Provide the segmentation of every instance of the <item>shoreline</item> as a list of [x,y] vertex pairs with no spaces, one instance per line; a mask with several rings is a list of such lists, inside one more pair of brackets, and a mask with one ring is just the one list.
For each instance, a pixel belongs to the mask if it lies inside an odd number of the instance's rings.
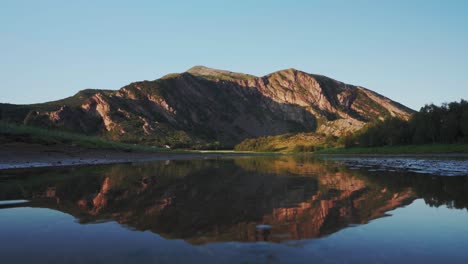
[[135,150],[131,151],[112,149],[76,147],[65,145],[52,145],[34,144],[15,142],[0,145],[0,170],[21,169],[45,167],[53,167],[76,166],[107,164],[138,162],[145,162],[167,160],[177,160],[200,159],[259,156],[308,155],[321,158],[344,157],[368,158],[373,157],[424,157],[447,158],[460,158],[464,159],[468,158],[468,153],[376,153],[372,154],[368,153],[289,153],[256,152],[217,151],[153,151],[139,151]]
[[134,162],[143,162],[165,160],[200,159],[224,157],[253,156],[273,155],[270,153],[267,154],[263,153],[208,151],[179,152],[175,151],[160,152],[138,151],[128,151],[112,149],[97,149],[59,145],[53,145],[49,146],[38,144],[13,143],[0,145],[0,170],[19,169],[46,167],[56,167],[123,163]]

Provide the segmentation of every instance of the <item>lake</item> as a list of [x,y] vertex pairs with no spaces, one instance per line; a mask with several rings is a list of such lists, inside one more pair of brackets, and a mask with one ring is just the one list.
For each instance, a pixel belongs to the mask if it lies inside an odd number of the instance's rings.
[[[162,161],[142,163],[6,170],[0,171],[0,263],[269,263],[468,263],[468,159],[427,157],[419,158],[317,158],[310,156],[277,156],[273,157],[247,157]],[[414,169],[388,164],[414,163]],[[441,168],[430,168],[432,164]]]

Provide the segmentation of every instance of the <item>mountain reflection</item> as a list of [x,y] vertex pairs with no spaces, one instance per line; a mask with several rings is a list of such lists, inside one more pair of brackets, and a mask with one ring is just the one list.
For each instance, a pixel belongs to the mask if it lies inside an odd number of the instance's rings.
[[353,224],[364,224],[373,219],[384,216],[387,211],[406,205],[418,198],[424,198],[427,203],[434,206],[445,205],[457,208],[467,208],[468,198],[465,194],[468,187],[467,177],[437,177],[424,175],[383,172],[372,172],[349,170],[338,162],[320,160],[305,156],[299,157],[280,157],[255,157],[231,159],[175,161],[84,167],[5,171],[0,173],[0,200],[24,199],[32,201],[27,206],[49,208],[73,215],[81,223],[113,220],[134,230],[149,230],[168,238],[184,239],[195,244],[220,241],[278,241],[320,237],[334,232]]

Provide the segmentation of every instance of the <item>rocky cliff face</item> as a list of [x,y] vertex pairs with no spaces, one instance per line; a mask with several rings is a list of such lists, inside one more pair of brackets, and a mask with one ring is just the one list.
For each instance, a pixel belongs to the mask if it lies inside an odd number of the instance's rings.
[[130,141],[159,145],[192,145],[210,142],[219,142],[223,145],[233,145],[247,138],[296,132],[315,132],[337,135],[358,130],[368,122],[390,116],[408,119],[412,110],[376,93],[361,87],[346,84],[323,76],[310,74],[292,69],[283,70],[261,77],[218,70],[198,66],[180,74],[172,74],[154,81],[133,82],[117,91],[85,90],[69,98],[43,104],[23,106],[5,105],[1,106],[0,119],[35,125],[62,128],[75,131],[106,136],[115,140]]

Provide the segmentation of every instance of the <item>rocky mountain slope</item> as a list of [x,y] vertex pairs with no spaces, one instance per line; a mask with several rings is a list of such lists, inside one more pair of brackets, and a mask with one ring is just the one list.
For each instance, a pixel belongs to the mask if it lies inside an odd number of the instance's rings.
[[413,111],[406,107],[365,88],[346,84],[321,75],[315,75],[292,69],[283,70],[261,77],[207,68],[202,66],[196,66],[183,73],[167,75],[157,80],[132,83],[116,91],[102,90],[84,90],[71,97],[62,100],[40,104],[28,105],[0,104],[0,120],[37,126],[59,128],[76,132],[102,136],[115,140],[156,145],[191,146],[210,144],[232,146],[247,138],[298,132],[315,132],[337,136],[360,129],[368,122],[390,116],[408,119]]

